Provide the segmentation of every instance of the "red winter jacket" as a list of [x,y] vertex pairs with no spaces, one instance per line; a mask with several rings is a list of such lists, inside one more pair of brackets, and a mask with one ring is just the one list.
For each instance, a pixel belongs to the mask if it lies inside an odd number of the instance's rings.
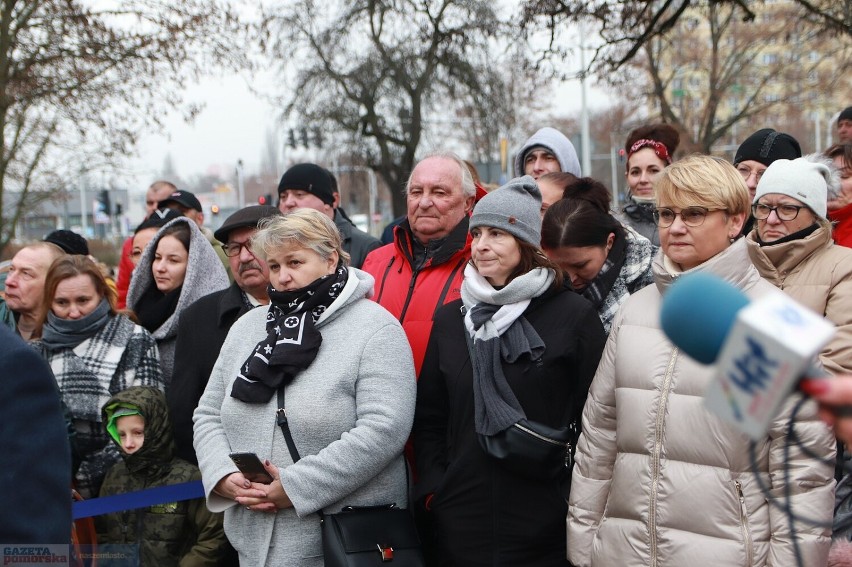
[[833,238],[836,244],[847,247],[852,247],[852,205],[848,205],[840,209],[828,212],[828,219],[836,223],[833,229]]
[[372,299],[384,307],[399,319],[407,336],[413,352],[416,373],[419,375],[432,327],[435,312],[441,306],[460,298],[464,268],[470,257],[470,238],[468,234],[469,219],[466,215],[449,235],[436,246],[431,242],[426,251],[425,261],[421,255],[418,267],[416,263],[412,233],[407,219],[394,229],[394,242],[372,251],[365,260],[362,269],[372,275],[376,281]]

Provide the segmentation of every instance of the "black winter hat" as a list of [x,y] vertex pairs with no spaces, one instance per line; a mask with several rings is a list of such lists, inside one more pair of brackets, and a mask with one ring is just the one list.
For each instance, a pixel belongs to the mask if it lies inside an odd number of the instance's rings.
[[248,206],[235,212],[226,219],[221,227],[214,232],[214,237],[222,243],[227,243],[229,233],[234,229],[246,227],[257,227],[261,220],[282,214],[277,207],[266,205],[255,205]]
[[89,255],[89,250],[87,242],[85,238],[78,234],[69,230],[59,229],[53,231],[44,237],[44,242],[49,242],[59,247],[68,254]]
[[331,179],[328,172],[323,168],[315,164],[309,163],[301,163],[293,166],[284,173],[279,183],[278,190],[279,197],[286,190],[299,190],[306,191],[314,195],[323,201],[326,205],[333,205],[334,201],[334,192]]
[[838,117],[837,121],[838,123],[842,120],[852,120],[852,106],[850,106],[841,111],[841,112]]
[[769,128],[759,130],[748,137],[738,148],[733,164],[737,165],[742,162],[748,160],[756,161],[768,166],[776,160],[781,159],[793,160],[802,157],[801,149],[797,140],[788,134]]

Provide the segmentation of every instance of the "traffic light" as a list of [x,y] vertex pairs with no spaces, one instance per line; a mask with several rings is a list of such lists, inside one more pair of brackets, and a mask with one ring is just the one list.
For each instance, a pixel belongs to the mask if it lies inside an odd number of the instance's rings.
[[100,208],[107,216],[111,215],[111,206],[109,194],[109,190],[104,189],[99,192],[97,200]]
[[301,128],[300,131],[300,136],[302,144],[305,148],[309,148],[309,141],[308,132],[307,128]]
[[314,142],[316,147],[320,149],[322,149],[323,145],[323,137],[322,132],[320,128],[314,128]]
[[297,147],[297,143],[294,130],[291,127],[288,131],[288,145],[289,147],[294,149]]
[[265,194],[258,197],[258,204],[261,205],[272,205],[272,195],[270,194]]

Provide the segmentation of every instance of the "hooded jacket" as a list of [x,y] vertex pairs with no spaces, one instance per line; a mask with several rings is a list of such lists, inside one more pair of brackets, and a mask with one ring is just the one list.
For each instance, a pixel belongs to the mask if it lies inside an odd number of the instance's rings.
[[[277,400],[275,395],[266,403],[248,404],[229,395],[240,367],[259,342],[266,337],[267,308],[252,309],[232,326],[194,416],[195,426],[194,442],[210,510],[225,511],[225,529],[229,540],[240,555],[240,565],[281,565],[305,567],[323,566],[320,526],[317,510],[335,514],[345,506],[363,506],[395,503],[400,507],[407,507],[406,471],[402,453],[413,419],[416,390],[411,351],[399,323],[385,310],[366,298],[375,283],[370,275],[350,267],[348,279],[339,297],[327,308],[316,323],[323,339],[315,360],[286,386],[287,416],[292,436],[302,459],[294,464],[276,420]],[[212,491],[220,479],[238,470],[228,456],[232,452],[253,452],[279,467],[281,483],[294,506],[273,514],[251,511]]]
[[[825,565],[829,548],[833,498],[834,437],[818,418],[814,402],[806,402],[792,418],[797,396],[792,396],[771,424],[766,438],[755,444],[755,462],[751,463],[749,438],[705,409],[702,395],[715,370],[692,360],[669,342],[660,327],[659,318],[662,296],[679,274],[660,252],[654,260],[655,283],[630,296],[616,318],[584,409],[582,433],[578,443],[568,514],[568,559],[578,567],[623,565],[672,566],[796,566],[796,547],[801,553],[802,565]],[[743,239],[692,270],[712,273],[737,287],[752,299],[776,291],[750,264]],[[791,512],[810,521],[795,521],[792,534],[790,517],[779,507],[789,503]],[[792,427],[797,443],[788,438],[788,427]],[[764,494],[761,483],[770,491]]]
[[515,177],[525,176],[524,165],[526,154],[535,147],[542,147],[546,149],[556,157],[560,165],[560,171],[569,173],[581,178],[581,168],[575,148],[569,139],[555,128],[545,127],[539,130],[528,139],[516,154],[514,163]]
[[464,267],[470,258],[469,218],[466,214],[449,235],[438,243],[430,242],[425,251],[425,255],[416,256],[414,237],[407,219],[394,229],[394,242],[369,253],[362,270],[371,274],[376,282],[372,299],[381,305],[400,321],[410,343],[417,375],[420,370],[436,312],[441,306],[460,298]]
[[[190,567],[216,566],[224,549],[225,539],[221,515],[209,512],[202,498],[107,514],[99,518],[104,536],[99,541],[108,544],[135,544],[139,546],[139,565],[167,567],[173,566]],[[132,387],[113,396],[104,406],[102,413],[105,426],[118,407],[131,407],[138,410],[145,421],[143,445],[134,453],[129,455],[121,451],[122,460],[109,471],[101,490],[101,496],[120,494],[154,487],[171,485],[200,479],[201,475],[196,467],[174,456],[174,446],[165,398],[161,391],[148,387]]]
[[160,327],[151,333],[158,345],[163,376],[167,387],[171,380],[174,363],[174,352],[178,325],[182,311],[198,299],[213,292],[227,288],[229,284],[228,277],[217,255],[194,221],[181,216],[164,225],[147,246],[134,271],[128,292],[127,301],[128,308],[135,311],[139,300],[148,289],[155,285],[152,268],[155,253],[163,231],[168,227],[181,223],[187,224],[190,231],[190,247],[185,277],[177,304],[173,313]]

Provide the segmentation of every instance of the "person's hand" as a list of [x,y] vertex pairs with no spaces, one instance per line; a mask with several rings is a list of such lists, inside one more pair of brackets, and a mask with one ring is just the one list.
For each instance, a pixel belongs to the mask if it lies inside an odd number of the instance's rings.
[[216,493],[225,498],[235,500],[238,494],[238,491],[247,489],[251,487],[251,483],[239,472],[235,472],[224,477],[217,483],[213,490]]
[[264,465],[265,468],[273,478],[273,482],[269,484],[255,483],[250,483],[250,488],[246,489],[240,489],[235,500],[240,504],[250,510],[266,512],[275,512],[279,509],[288,508],[293,506],[281,483],[279,469],[268,460],[264,460]]
[[852,415],[849,410],[852,405],[852,375],[840,375],[832,377],[805,379],[800,382],[800,389],[820,403],[820,416],[828,425],[834,427],[835,436],[852,448]]

